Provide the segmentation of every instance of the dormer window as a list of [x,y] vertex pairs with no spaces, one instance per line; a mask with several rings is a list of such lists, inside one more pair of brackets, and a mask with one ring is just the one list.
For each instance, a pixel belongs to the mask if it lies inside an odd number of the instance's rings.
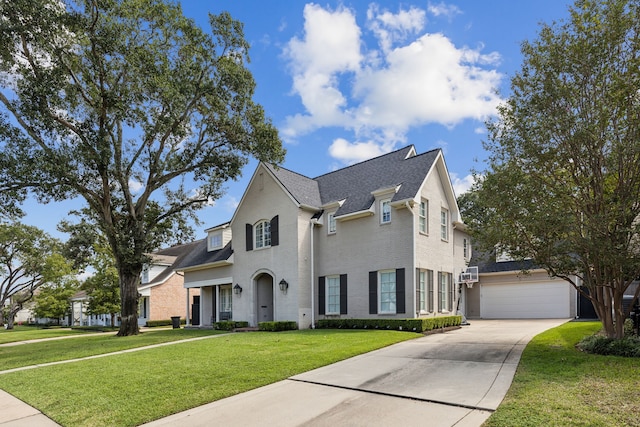
[[391,222],[391,201],[392,200],[388,199],[387,200],[383,200],[380,202],[381,210],[381,224],[386,224]]
[[271,232],[270,221],[264,220],[259,222],[254,226],[255,232],[255,248],[257,249],[271,246]]
[[328,213],[328,234],[335,234],[336,232],[336,221],[334,213],[330,213],[329,215]]
[[214,250],[221,249],[223,245],[223,240],[222,233],[221,231],[209,235],[209,251]]

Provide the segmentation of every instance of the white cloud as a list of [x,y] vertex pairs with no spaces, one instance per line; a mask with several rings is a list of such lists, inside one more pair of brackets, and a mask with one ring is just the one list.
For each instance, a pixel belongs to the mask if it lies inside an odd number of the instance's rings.
[[128,183],[129,189],[132,194],[135,194],[139,192],[144,186],[141,182],[132,178],[130,178]]
[[474,182],[474,177],[470,174],[465,176],[461,178],[455,173],[450,173],[452,184],[456,197],[466,192],[470,189]]
[[426,20],[424,11],[413,6],[408,10],[400,10],[396,15],[386,10],[380,11],[379,7],[375,4],[371,4],[367,12],[368,27],[376,36],[383,51],[388,52],[394,44],[405,40],[411,35],[416,34],[423,29]]
[[329,149],[329,154],[333,157],[347,164],[352,164],[384,154],[390,150],[389,148],[372,141],[364,142],[350,142],[342,138],[339,138],[334,140]]
[[[477,48],[459,47],[441,33],[424,33],[427,11],[415,7],[405,8],[393,13],[372,3],[367,12],[367,28],[377,41],[377,46],[368,49],[353,11],[342,6],[334,10],[309,3],[304,10],[304,36],[290,39],[284,52],[292,75],[292,93],[300,97],[305,112],[288,117],[281,133],[288,142],[323,127],[340,127],[353,133],[353,143],[343,139],[334,140],[329,151],[331,156],[348,163],[360,158],[365,153],[380,154],[390,151],[406,139],[406,134],[411,128],[433,123],[452,127],[465,120],[483,120],[494,114],[500,99],[495,91],[503,77],[495,68],[501,59],[497,52],[485,53],[481,42]],[[455,7],[440,3],[428,5],[430,14],[452,16],[462,12]]]
[[321,126],[345,125],[348,121],[343,110],[347,107],[347,100],[339,88],[339,74],[356,72],[359,68],[361,60],[360,45],[360,28],[356,25],[354,14],[343,6],[334,11],[312,4],[307,4],[304,9],[305,22],[304,29],[304,39],[292,38],[286,46],[284,54],[289,59],[293,77],[293,93],[299,95],[308,114],[289,117],[287,125],[283,131],[284,136],[294,138],[299,135],[312,131]]
[[461,14],[462,12],[457,6],[445,4],[443,1],[437,4],[432,4],[430,1],[427,8],[430,13],[437,17],[439,16],[443,16],[451,18],[458,14]]

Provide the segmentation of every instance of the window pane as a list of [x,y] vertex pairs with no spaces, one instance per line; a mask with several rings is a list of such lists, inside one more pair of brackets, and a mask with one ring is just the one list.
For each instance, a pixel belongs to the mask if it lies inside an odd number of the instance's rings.
[[326,297],[327,305],[326,310],[327,314],[338,314],[340,311],[340,285],[339,276],[332,277],[326,277]]
[[335,214],[329,214],[328,219],[329,226],[328,231],[330,233],[335,233],[336,231],[336,221],[334,215]]
[[424,271],[420,271],[419,276],[419,308],[422,312],[426,309],[425,304],[425,291],[426,283],[425,273]]
[[386,272],[380,273],[380,312],[396,312],[396,282],[395,271],[391,272]]
[[382,223],[386,223],[391,221],[391,210],[390,201],[387,200],[382,202]]

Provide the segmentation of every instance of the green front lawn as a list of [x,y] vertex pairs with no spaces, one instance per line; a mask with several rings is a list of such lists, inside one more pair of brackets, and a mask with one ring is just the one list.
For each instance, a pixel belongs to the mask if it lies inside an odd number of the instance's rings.
[[203,336],[218,335],[225,332],[219,331],[195,329],[160,329],[144,332],[137,336],[117,337],[113,334],[95,335],[59,340],[36,342],[13,346],[0,347],[0,371],[20,367],[64,360],[68,360],[156,344]]
[[78,330],[74,330],[67,328],[43,328],[32,326],[21,326],[15,325],[13,330],[5,330],[0,323],[0,344],[47,338],[52,338],[69,335],[75,335],[88,332],[86,331]]
[[37,408],[63,426],[133,426],[275,382],[306,371],[398,342],[423,336],[415,333],[391,331],[339,330],[305,330],[275,333],[262,332],[229,334],[213,339],[189,342],[132,353],[0,375],[0,387]]
[[640,359],[628,358],[587,354],[575,349],[576,344],[584,337],[596,333],[600,328],[600,322],[569,322],[535,337],[528,345],[523,354],[511,387],[504,400],[497,410],[483,425],[489,427],[550,426],[640,426]]

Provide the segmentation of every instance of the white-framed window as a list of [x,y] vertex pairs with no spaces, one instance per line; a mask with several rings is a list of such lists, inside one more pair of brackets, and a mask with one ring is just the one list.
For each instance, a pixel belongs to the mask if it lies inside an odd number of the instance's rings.
[[391,223],[391,200],[389,199],[385,199],[387,200],[382,200],[380,203],[381,218],[380,220],[381,224]]
[[335,213],[331,213],[329,214],[328,215],[328,234],[335,234],[336,232],[336,224]]
[[418,290],[418,307],[420,312],[426,311],[426,271],[423,270],[419,271]]
[[379,313],[396,313],[396,270],[379,271]]
[[428,232],[428,201],[426,200],[422,200],[419,207],[419,229],[420,233],[427,234]]
[[271,241],[270,222],[267,220],[263,220],[259,222],[254,226],[255,232],[255,249],[271,246]]
[[453,309],[454,292],[453,279],[452,281],[453,276],[451,273],[443,272],[438,272],[438,311],[441,312],[447,310],[451,312]]
[[447,241],[448,239],[448,212],[446,209],[442,209],[441,212],[440,219],[441,235],[441,239]]
[[434,311],[434,277],[433,270],[427,270],[427,309],[430,313]]
[[330,315],[335,314],[340,314],[340,276],[327,276],[325,284],[326,288],[326,314]]
[[466,260],[468,260],[470,255],[470,249],[469,242],[467,238],[463,238],[463,255]]
[[211,234],[209,237],[209,250],[213,250],[222,248],[222,232],[218,232]]
[[232,312],[232,290],[231,286],[221,286],[219,293],[219,308],[220,312]]

